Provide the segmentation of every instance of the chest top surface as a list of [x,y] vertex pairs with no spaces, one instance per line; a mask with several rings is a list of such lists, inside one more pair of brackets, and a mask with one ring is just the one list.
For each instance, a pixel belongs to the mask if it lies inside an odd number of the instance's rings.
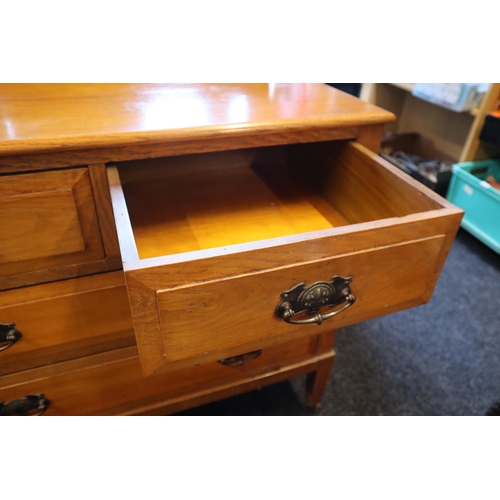
[[145,143],[172,142],[183,140],[191,141],[232,136],[272,134],[281,131],[315,130],[364,126],[395,121],[392,114],[324,84],[0,84],[0,156],[100,147],[123,146]]

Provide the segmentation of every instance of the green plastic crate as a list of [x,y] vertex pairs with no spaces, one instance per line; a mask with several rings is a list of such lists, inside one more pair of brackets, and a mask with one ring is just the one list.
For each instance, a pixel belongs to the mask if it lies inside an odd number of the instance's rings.
[[500,183],[500,159],[475,162],[466,162],[453,165],[452,170],[452,179],[448,190],[447,199],[465,211],[461,226],[500,255],[500,191],[494,188],[484,180],[491,175]]

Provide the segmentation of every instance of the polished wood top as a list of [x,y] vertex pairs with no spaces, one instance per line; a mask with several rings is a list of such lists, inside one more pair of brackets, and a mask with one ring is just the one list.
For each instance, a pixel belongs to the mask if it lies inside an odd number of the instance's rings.
[[285,131],[317,130],[387,123],[395,120],[395,116],[390,113],[323,84],[0,84],[0,156],[37,152],[52,152],[85,148],[92,148],[203,139],[273,133]]

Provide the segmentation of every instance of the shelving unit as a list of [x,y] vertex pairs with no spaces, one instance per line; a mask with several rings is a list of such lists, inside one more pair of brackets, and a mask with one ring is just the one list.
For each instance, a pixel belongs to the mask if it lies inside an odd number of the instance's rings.
[[414,83],[368,83],[362,85],[360,97],[366,101],[393,112],[397,117],[397,122],[387,125],[385,129],[385,134],[399,134],[415,132],[420,136],[420,147],[423,156],[454,162],[478,160],[494,156],[498,156],[498,152],[491,151],[489,147],[481,143],[478,138],[486,116],[493,108],[495,103],[500,97],[500,83],[491,83],[488,90],[479,107],[468,112],[458,113],[420,99],[411,94]]

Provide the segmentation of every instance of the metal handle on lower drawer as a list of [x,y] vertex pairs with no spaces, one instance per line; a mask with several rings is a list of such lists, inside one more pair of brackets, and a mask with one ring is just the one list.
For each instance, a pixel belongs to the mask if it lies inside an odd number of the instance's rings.
[[19,331],[14,328],[16,324],[10,323],[0,323],[0,351],[4,350],[10,347],[19,340],[21,339],[22,335]]
[[[352,281],[352,276],[346,277],[337,275],[332,277],[330,282],[322,281],[316,282],[307,287],[304,282],[297,284],[290,289],[285,291],[280,294],[281,300],[275,310],[275,315],[287,322],[293,324],[309,324],[316,323],[320,326],[324,320],[331,318],[337,315],[353,305],[357,298],[352,293],[349,285]],[[318,313],[321,307],[332,307],[343,304],[340,308],[325,314]],[[312,317],[303,319],[292,319],[299,314],[306,314],[313,315]]]
[[240,366],[249,362],[255,359],[261,355],[261,350],[254,351],[228,358],[222,359],[217,362],[225,366]]
[[36,416],[41,415],[46,411],[50,404],[50,401],[44,397],[44,394],[39,394],[35,395],[28,395],[23,398],[15,399],[5,403],[0,402],[0,416]]

